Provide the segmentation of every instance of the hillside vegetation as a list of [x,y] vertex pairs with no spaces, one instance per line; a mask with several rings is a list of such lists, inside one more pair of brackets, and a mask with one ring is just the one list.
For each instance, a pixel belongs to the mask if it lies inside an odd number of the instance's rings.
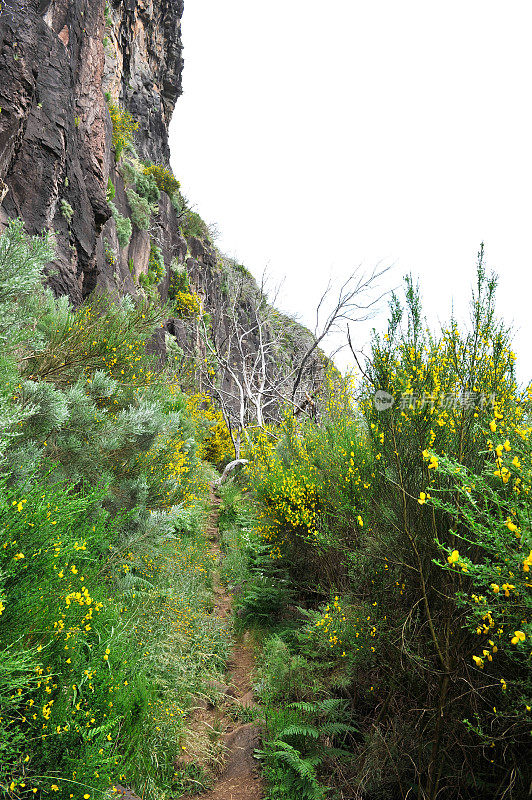
[[212,614],[212,557],[202,530],[213,469],[202,462],[202,447],[208,447],[213,422],[194,399],[183,395],[173,380],[146,352],[146,342],[163,320],[165,310],[151,301],[94,297],[74,313],[66,297],[57,300],[41,286],[42,269],[52,256],[49,238],[27,238],[20,222],[14,220],[0,239],[0,338],[2,342],[1,453],[0,643],[3,653],[0,671],[0,787],[9,797],[99,797],[123,778],[151,796],[197,784],[203,768],[216,758],[216,745],[206,735],[192,744],[195,757],[188,768],[176,770],[176,756],[184,749],[187,712],[208,681],[224,673],[229,633]]
[[530,787],[532,583],[530,390],[518,391],[510,335],[494,314],[495,279],[486,276],[480,252],[469,327],[462,331],[454,320],[440,332],[426,330],[417,289],[407,278],[404,304],[392,296],[387,333],[376,336],[361,384],[331,376],[321,398],[321,421],[296,420],[290,412],[278,428],[256,432],[248,450],[249,464],[239,486],[226,488],[224,515],[228,581],[238,587],[237,620],[255,630],[260,645],[256,684],[265,721],[262,758],[272,798],[525,798]]
[[[49,237],[26,237],[21,221],[12,221],[0,239],[1,498],[0,599],[0,788],[7,797],[96,798],[113,795],[121,782],[147,798],[180,797],[210,785],[223,756],[219,730],[198,727],[193,720],[199,697],[215,703],[233,638],[247,628],[257,645],[254,682],[258,705],[248,712],[263,733],[259,757],[271,800],[308,798],[526,798],[530,784],[532,589],[530,392],[517,389],[510,335],[494,314],[495,281],[486,276],[480,254],[469,329],[461,330],[454,320],[440,332],[426,330],[417,288],[407,279],[404,301],[392,296],[387,333],[375,336],[365,373],[357,384],[331,369],[312,417],[281,409],[278,423],[246,426],[241,449],[249,464],[223,487],[220,523],[225,558],[219,569],[205,535],[210,484],[234,453],[223,416],[206,394],[184,394],[174,371],[149,354],[151,338],[168,314],[154,297],[91,296],[74,314],[68,300],[43,289],[42,276],[54,248]],[[234,594],[234,626],[213,613],[213,569]]]

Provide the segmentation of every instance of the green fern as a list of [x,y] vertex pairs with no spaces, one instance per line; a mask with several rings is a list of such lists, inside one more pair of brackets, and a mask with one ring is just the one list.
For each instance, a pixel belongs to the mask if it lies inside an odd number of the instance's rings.
[[288,707],[310,714],[324,714],[329,715],[333,713],[345,712],[346,708],[346,702],[343,700],[338,698],[330,697],[322,700],[310,702],[306,701],[300,701],[291,703]]
[[276,774],[276,784],[273,790],[273,796],[277,798],[286,798],[286,800],[323,800],[327,789],[320,785],[315,768],[323,761],[321,756],[314,754],[307,756],[303,756],[300,751],[291,745],[281,740],[276,740],[269,743],[265,750],[255,750],[255,756],[265,761]]
[[320,730],[314,726],[302,724],[293,724],[284,728],[279,734],[279,738],[294,737],[310,737],[314,739],[318,739],[320,735]]

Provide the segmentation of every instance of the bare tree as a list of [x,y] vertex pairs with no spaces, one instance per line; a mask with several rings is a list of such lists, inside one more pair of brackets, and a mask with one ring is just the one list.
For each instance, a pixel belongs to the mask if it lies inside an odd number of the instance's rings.
[[293,383],[292,392],[292,401],[294,401],[304,373],[305,367],[312,354],[328,336],[334,333],[344,333],[350,341],[349,323],[368,321],[374,314],[376,307],[386,292],[381,293],[378,297],[374,297],[374,291],[377,281],[389,270],[388,266],[379,270],[375,267],[368,275],[359,268],[342,284],[325,319],[323,319],[323,312],[333,294],[333,286],[330,281],[323,293],[316,308],[316,318],[313,344],[303,356]]
[[268,410],[277,402],[278,396],[275,376],[275,365],[282,348],[281,326],[275,325],[275,311],[268,302],[264,283],[254,291],[249,283],[242,278],[232,290],[228,306],[224,310],[224,318],[219,330],[210,330],[203,316],[200,321],[199,330],[204,352],[214,369],[207,369],[203,379],[203,386],[218,399],[225,421],[230,432],[237,460],[240,456],[242,438],[248,425],[264,426]]
[[322,294],[316,310],[315,332],[311,332],[274,310],[275,297],[268,301],[264,277],[260,287],[254,286],[251,280],[241,277],[233,283],[220,325],[210,329],[204,317],[199,319],[197,334],[201,342],[202,360],[211,365],[203,370],[202,385],[213,396],[217,398],[233,442],[236,459],[240,458],[242,440],[250,426],[264,427],[268,421],[275,418],[280,404],[291,403],[295,413],[316,416],[317,407],[307,388],[309,370],[315,366],[315,355],[323,341],[333,333],[346,332],[349,322],[360,322],[370,318],[383,294],[375,296],[375,283],[387,270],[374,269],[369,275],[358,270],[343,283],[335,297],[331,282]]

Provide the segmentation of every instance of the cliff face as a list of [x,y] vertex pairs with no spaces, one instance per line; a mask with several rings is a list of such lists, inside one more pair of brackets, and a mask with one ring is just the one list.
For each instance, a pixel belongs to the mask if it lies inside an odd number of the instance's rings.
[[[49,283],[57,294],[68,294],[75,306],[96,289],[137,295],[153,280],[153,253],[159,249],[165,264],[155,283],[162,300],[167,300],[172,266],[183,265],[213,322],[213,333],[223,339],[228,330],[222,285],[230,265],[220,270],[220,257],[206,235],[186,229],[180,204],[164,190],[158,199],[151,198],[145,224],[138,223],[131,195],[147,163],[169,165],[168,127],[181,87],[183,65],[181,35],[182,0],[12,0],[0,3],[0,229],[8,217],[22,217],[30,234],[52,229],[56,233],[57,253]],[[137,126],[134,148],[116,163],[109,103],[129,112]],[[179,319],[170,319],[166,327],[187,349],[191,334]],[[321,375],[321,358],[311,361],[306,388],[311,388]],[[288,349],[308,346],[308,334],[295,336]],[[125,220],[132,235],[120,237],[119,222]],[[164,332],[158,336],[158,349],[164,353]],[[272,360],[271,370],[279,368]]]
[[[51,282],[56,292],[67,293],[76,304],[99,284],[134,290],[127,276],[111,276],[104,256],[102,229],[111,214],[105,195],[114,160],[111,151],[111,125],[104,90],[130,109],[138,123],[138,153],[155,161],[169,158],[167,130],[175,102],[180,93],[182,69],[180,23],[183,7],[181,0],[125,0],[106,6],[103,0],[14,0],[3,7],[0,16],[0,183],[3,217],[21,216],[32,234],[50,228],[57,232],[57,277]],[[61,210],[63,200],[74,210],[70,222]],[[133,255],[139,248],[139,242],[132,241]],[[169,209],[162,209],[163,220]]]

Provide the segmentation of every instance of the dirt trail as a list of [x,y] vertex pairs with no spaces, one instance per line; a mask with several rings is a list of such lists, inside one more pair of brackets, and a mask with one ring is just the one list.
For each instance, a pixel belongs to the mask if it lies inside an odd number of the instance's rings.
[[[234,643],[226,675],[226,685],[218,684],[213,686],[223,698],[220,708],[201,702],[190,719],[190,728],[198,731],[215,727],[223,730],[222,739],[225,750],[224,766],[212,789],[195,796],[199,800],[261,800],[263,793],[257,761],[253,757],[253,753],[260,743],[257,729],[253,723],[243,723],[235,722],[237,707],[248,708],[254,705],[251,678],[254,664],[252,643],[245,633],[241,640]],[[218,564],[222,558],[219,540],[218,522],[220,501],[211,491],[211,504],[212,510],[206,533],[212,551]],[[213,613],[222,618],[230,618],[232,611],[232,599],[221,583],[218,571],[214,571],[213,582],[215,600]],[[130,789],[116,783],[118,800],[142,800]],[[176,768],[192,762],[193,758],[181,753],[176,760]]]
[[[260,744],[257,729],[253,723],[238,724],[228,712],[219,710],[217,718],[224,731],[223,740],[226,751],[225,761],[223,770],[212,789],[200,795],[201,800],[261,800],[263,793],[257,762],[253,757],[253,752]],[[241,640],[234,643],[226,677],[227,688],[226,697],[232,704],[246,708],[254,704],[251,683],[251,676],[254,662],[252,644],[248,635],[244,634]],[[232,612],[232,599],[220,582],[219,575],[215,573],[213,583],[215,598],[214,614],[222,618],[229,618]],[[212,551],[217,557],[218,562],[222,557],[219,542],[218,520],[220,500],[212,492],[211,497],[212,511],[207,533]]]

